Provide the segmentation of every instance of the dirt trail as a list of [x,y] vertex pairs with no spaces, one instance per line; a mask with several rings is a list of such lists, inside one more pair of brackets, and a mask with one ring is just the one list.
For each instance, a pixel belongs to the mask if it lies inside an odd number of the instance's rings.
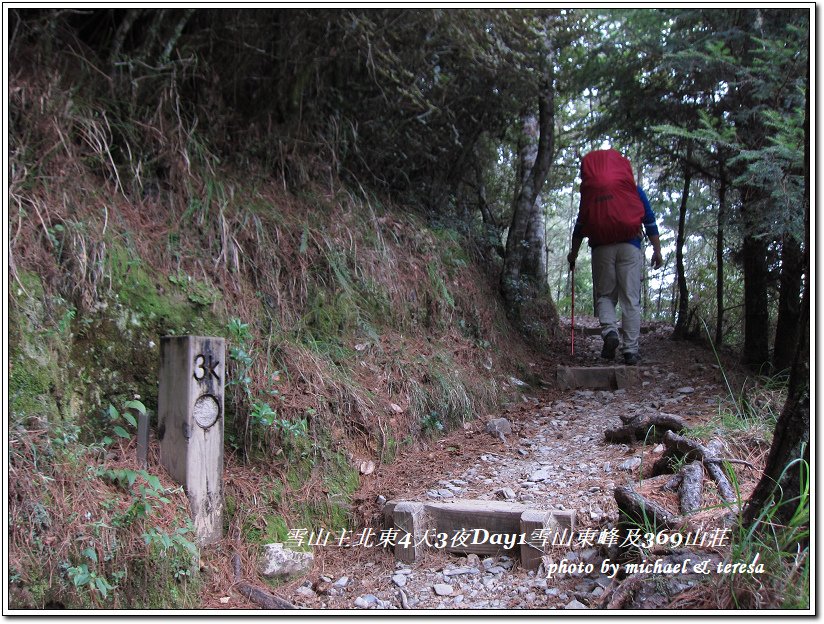
[[[355,509],[380,531],[378,496],[399,500],[430,500],[455,497],[488,500],[508,499],[539,509],[576,510],[576,533],[585,528],[610,529],[618,517],[613,488],[639,481],[639,472],[658,458],[663,449],[654,444],[611,444],[604,441],[604,430],[620,425],[619,415],[654,410],[679,415],[693,427],[705,423],[717,414],[719,398],[726,392],[712,353],[692,345],[669,341],[670,328],[660,328],[641,336],[640,382],[636,387],[614,391],[560,391],[552,386],[556,361],[535,362],[534,369],[545,382],[541,388],[524,388],[521,402],[493,414],[483,415],[432,444],[404,456],[364,478]],[[316,565],[310,576],[278,588],[278,594],[305,608],[324,609],[393,608],[428,609],[549,609],[594,607],[611,582],[604,574],[551,576],[521,570],[516,558],[467,558],[432,549],[420,561],[409,565],[397,563],[390,549],[359,546],[344,548],[330,545],[316,550]],[[576,336],[576,355],[561,364],[600,366],[601,337]],[[552,554],[558,559],[576,560],[596,557],[597,549],[575,544]],[[503,416],[513,424],[505,442],[483,431],[487,420]],[[742,473],[742,490],[758,475]]]

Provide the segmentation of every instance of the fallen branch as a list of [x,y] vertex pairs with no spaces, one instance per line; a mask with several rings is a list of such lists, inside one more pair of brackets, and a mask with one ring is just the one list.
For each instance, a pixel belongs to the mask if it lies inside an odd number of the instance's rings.
[[257,587],[245,582],[238,582],[235,587],[242,595],[259,605],[263,608],[272,610],[297,609],[297,607],[289,602]]

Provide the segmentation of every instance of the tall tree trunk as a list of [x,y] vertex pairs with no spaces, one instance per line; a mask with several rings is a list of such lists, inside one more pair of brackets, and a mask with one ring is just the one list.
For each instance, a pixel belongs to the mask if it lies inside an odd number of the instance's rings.
[[[677,319],[673,334],[674,339],[684,338],[687,333],[689,298],[683,258],[683,249],[685,242],[685,230],[686,212],[692,173],[688,164],[685,169],[684,184],[679,210],[678,231],[676,245],[676,264],[679,300]],[[689,160],[689,149],[686,159]]]
[[[805,485],[810,485],[809,463],[810,411],[809,329],[810,307],[810,202],[809,179],[810,172],[809,157],[809,77],[805,113],[805,184],[804,188],[805,206],[805,237],[803,263],[806,278],[799,319],[799,330],[796,339],[787,400],[777,423],[764,474],[752,494],[744,511],[744,521],[748,526],[757,521],[762,511],[776,504],[776,498],[789,503],[775,506],[775,517],[778,522],[785,523],[792,517]],[[800,458],[806,463],[807,473],[801,464],[788,468],[790,463]]]
[[525,238],[527,242],[525,251],[520,270],[522,276],[528,275],[540,292],[544,292],[547,288],[546,236],[545,213],[544,208],[539,195],[531,211]]
[[716,328],[714,342],[717,347],[721,347],[723,340],[724,300],[724,227],[726,216],[726,190],[727,192],[725,173],[722,163],[720,169],[719,206],[717,221],[716,256],[716,305],[717,309],[716,322]]
[[783,235],[782,248],[779,301],[772,363],[774,372],[789,371],[792,363],[794,347],[799,326],[800,308],[800,297],[804,264],[803,254],[800,243],[791,233],[787,232]]
[[[532,279],[535,287],[541,289],[540,280],[546,281],[546,258],[545,254],[546,242],[545,236],[546,231],[544,210],[540,200],[540,192],[535,197],[529,216],[526,231],[524,235],[523,254],[519,271],[522,276],[527,276]],[[529,115],[524,119],[522,138],[523,142],[519,154],[520,183],[522,187],[528,183],[528,179],[535,166],[538,155],[538,144],[540,140],[539,120],[533,115]]]
[[742,212],[745,230],[742,247],[744,282],[744,350],[743,359],[746,366],[757,373],[768,373],[770,364],[769,353],[769,337],[770,331],[768,301],[769,276],[767,263],[768,245],[764,237],[758,235],[757,221],[761,212],[762,194],[751,187],[745,187],[742,196]]
[[[536,236],[543,232],[542,219],[542,208],[537,201],[542,187],[548,175],[553,151],[554,117],[554,90],[552,66],[553,59],[549,57],[547,70],[539,93],[538,142],[533,165],[522,170],[520,188],[515,199],[512,221],[509,230],[501,279],[501,289],[508,311],[516,318],[520,316],[521,306],[525,299],[534,299],[539,289],[546,292],[546,263],[536,256],[544,257],[543,245],[536,249]],[[551,316],[557,319],[557,312],[552,305]]]

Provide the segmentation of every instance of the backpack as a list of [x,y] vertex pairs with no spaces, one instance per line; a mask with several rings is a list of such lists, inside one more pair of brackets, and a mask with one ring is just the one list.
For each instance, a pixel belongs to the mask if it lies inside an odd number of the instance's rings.
[[581,161],[581,200],[579,214],[582,235],[588,237],[591,246],[631,241],[641,235],[641,225],[645,212],[634,178],[630,161],[614,149],[591,151]]

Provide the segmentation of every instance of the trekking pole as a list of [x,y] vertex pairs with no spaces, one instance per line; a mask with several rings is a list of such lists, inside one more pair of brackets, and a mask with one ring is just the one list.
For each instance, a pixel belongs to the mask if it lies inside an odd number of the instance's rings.
[[574,322],[575,296],[575,269],[574,264],[571,267],[571,335],[571,355],[574,355],[574,333],[575,329]]

